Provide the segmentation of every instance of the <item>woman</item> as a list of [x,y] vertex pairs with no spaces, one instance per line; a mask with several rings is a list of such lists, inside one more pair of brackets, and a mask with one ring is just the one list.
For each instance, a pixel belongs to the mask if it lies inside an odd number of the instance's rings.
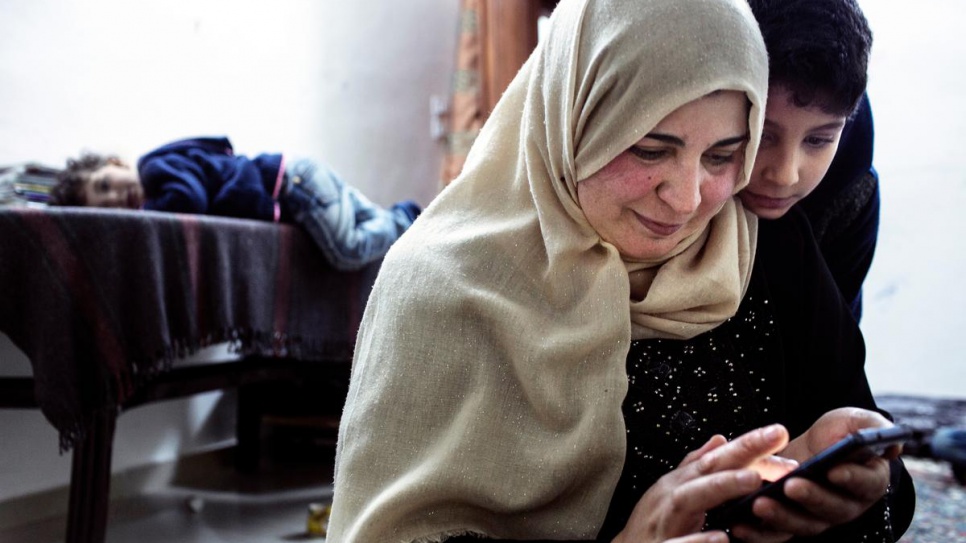
[[[668,426],[676,433],[635,444],[628,371],[645,348],[691,347],[734,315],[752,278],[757,222],[733,196],[748,180],[761,129],[768,61],[753,17],[743,0],[563,0],[555,10],[547,37],[511,84],[479,136],[460,177],[437,198],[387,255],[368,305],[358,339],[350,389],[340,428],[330,542],[441,541],[469,534],[502,539],[539,540],[715,541],[722,532],[699,533],[703,511],[760,483],[757,474],[745,468],[775,450],[800,461],[857,427],[889,424],[882,416],[863,410],[838,410],[816,423],[820,415],[854,400],[862,407],[873,407],[862,375],[830,376],[830,391],[788,420],[797,437],[789,446],[784,428],[754,431],[725,446],[718,432],[733,437],[778,419],[785,396],[775,397],[775,412],[734,424]],[[801,481],[788,489],[810,514],[796,513],[772,503],[755,503],[766,526],[734,528],[738,536],[774,541],[854,519],[884,494],[890,466],[884,461],[848,469],[848,500]],[[663,453],[661,475],[635,483],[638,450],[647,458],[651,447]],[[695,509],[693,483],[708,497]],[[687,374],[701,374],[702,361],[694,361]]]

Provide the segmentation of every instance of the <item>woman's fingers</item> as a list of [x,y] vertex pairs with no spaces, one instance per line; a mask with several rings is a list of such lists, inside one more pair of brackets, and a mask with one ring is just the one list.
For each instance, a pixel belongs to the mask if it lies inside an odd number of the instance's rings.
[[[727,501],[747,494],[759,488],[761,479],[777,480],[796,467],[798,462],[773,455],[778,451],[798,447],[804,459],[815,453],[809,450],[818,446],[823,448],[839,436],[861,428],[887,426],[891,423],[876,412],[848,408],[834,411],[817,422],[807,434],[790,446],[787,429],[780,425],[773,425],[748,432],[728,443],[722,436],[714,436],[699,449],[688,454],[678,467],[659,481],[645,496],[635,509],[635,515],[640,508],[640,533],[673,535],[691,533],[705,512]],[[787,506],[775,500],[763,497],[756,500],[751,510],[764,522],[758,526],[740,525],[734,527],[733,535],[751,543],[774,543],[787,540],[793,535],[812,535],[856,518],[885,493],[889,480],[889,462],[879,457],[865,464],[847,464],[831,469],[828,474],[829,484],[824,486],[800,477],[785,483],[785,495],[798,503],[795,507]],[[673,539],[674,543],[708,542],[709,532]],[[650,517],[660,509],[660,514]]]
[[771,498],[762,497],[756,500],[752,507],[753,513],[762,521],[761,525],[754,527],[743,527],[735,533],[744,533],[745,528],[757,534],[773,531],[804,536],[818,534],[830,527],[833,523],[829,519],[816,516],[806,511],[788,507]]
[[[782,455],[802,461],[811,457],[848,435],[866,428],[885,428],[894,425],[878,412],[852,407],[845,407],[830,411],[821,417],[803,434],[791,442]],[[898,447],[893,450],[891,454],[898,454]]]
[[785,486],[785,495],[796,502],[812,516],[828,520],[835,524],[851,521],[861,515],[866,509],[885,495],[889,482],[889,464],[887,460],[876,458],[866,464],[847,464],[836,467],[827,474],[831,486],[826,486],[800,478],[790,480]]
[[764,526],[753,526],[741,524],[732,528],[732,534],[739,540],[745,543],[778,543],[786,541],[792,538],[793,534],[787,532],[777,531]]
[[690,464],[707,453],[723,445],[727,444],[727,439],[718,433],[709,439],[702,447],[687,454],[678,466],[681,467]]
[[713,449],[702,456],[691,464],[701,474],[707,474],[732,469],[742,469],[755,464],[761,459],[781,450],[788,442],[788,432],[783,426],[776,424],[754,430],[746,433],[728,443]]
[[714,436],[700,448],[687,456],[678,467],[659,479],[640,499],[622,533],[622,540],[661,540],[698,532],[704,522],[706,511],[731,499],[750,493],[759,487],[761,479],[757,472],[746,468],[784,446],[788,438],[786,429],[777,426],[750,432],[729,443],[723,436]]
[[871,502],[877,501],[887,492],[890,481],[891,467],[888,460],[880,457],[875,457],[863,464],[845,464],[832,468],[826,476],[830,484],[839,489],[851,497],[861,500]]
[[889,461],[878,458],[866,464],[850,464],[839,466],[829,473],[831,485],[825,485],[801,478],[790,479],[784,486],[784,495],[797,503],[797,507],[789,507],[769,498],[759,498],[753,505],[753,513],[763,521],[760,527],[748,527],[750,531],[762,532],[770,530],[799,535],[812,535],[822,532],[832,526],[842,524],[856,519],[885,494],[889,480]]
[[686,536],[666,540],[666,543],[728,543],[729,539],[725,532],[721,531],[713,531],[711,532],[703,532]]
[[770,455],[753,462],[748,468],[758,473],[762,479],[773,481],[777,480],[789,473],[799,466],[799,463],[794,460],[774,455]]
[[728,500],[743,496],[759,488],[762,479],[753,471],[747,470],[729,470],[699,477],[685,482],[676,487],[671,494],[672,506],[674,510],[690,513],[702,513],[719,505]]
[[866,409],[856,408],[841,408],[830,413],[835,413],[840,411],[846,414],[847,426],[848,433],[853,433],[866,428],[884,428],[893,426],[893,423],[880,413]]

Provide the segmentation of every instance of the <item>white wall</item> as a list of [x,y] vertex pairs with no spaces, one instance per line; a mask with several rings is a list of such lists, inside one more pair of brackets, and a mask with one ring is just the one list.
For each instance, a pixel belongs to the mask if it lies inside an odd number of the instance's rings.
[[[326,162],[377,202],[385,205],[407,197],[426,205],[437,192],[443,147],[430,137],[429,96],[448,95],[455,58],[459,3],[454,0],[352,0],[242,0],[0,0],[0,165],[33,160],[57,166],[83,150],[114,152],[131,159],[171,139],[195,135],[227,134],[240,154],[275,151],[314,156]],[[232,438],[233,410],[230,397],[216,393],[142,407],[120,417],[114,453],[114,471],[175,458],[180,455]],[[70,455],[58,456],[56,433],[37,410],[0,410],[0,501],[68,483]],[[0,333],[0,375],[30,375],[29,363]]]
[[966,287],[966,241],[966,168],[958,159],[963,157],[966,128],[966,73],[962,59],[966,58],[966,42],[961,37],[961,23],[952,11],[957,4],[942,0],[923,0],[912,3],[896,0],[862,0],[862,4],[874,33],[869,92],[876,123],[875,163],[881,177],[882,203],[881,232],[878,248],[865,289],[865,315],[862,323],[868,346],[867,368],[874,391],[966,398]]

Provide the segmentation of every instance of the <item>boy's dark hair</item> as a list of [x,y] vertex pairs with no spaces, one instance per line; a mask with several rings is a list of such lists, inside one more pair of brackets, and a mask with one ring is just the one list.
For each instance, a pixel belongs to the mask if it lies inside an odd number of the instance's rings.
[[87,204],[84,193],[86,184],[91,174],[103,167],[119,160],[117,156],[108,156],[87,152],[76,159],[68,159],[64,170],[58,173],[56,185],[51,189],[49,205],[62,206],[83,206]]
[[851,115],[866,89],[868,77],[867,71],[872,41],[872,34],[865,16],[855,0],[748,0],[761,29],[769,56],[769,85],[784,87],[790,92],[795,105],[800,107],[817,106],[826,113]]

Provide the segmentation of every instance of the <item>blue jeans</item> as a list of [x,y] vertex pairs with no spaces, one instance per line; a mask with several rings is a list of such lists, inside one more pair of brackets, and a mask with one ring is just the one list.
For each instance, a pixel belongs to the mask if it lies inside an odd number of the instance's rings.
[[335,268],[346,271],[357,270],[383,257],[400,235],[410,226],[421,209],[411,201],[398,203],[388,210],[373,203],[358,190],[342,181],[333,171],[315,161],[303,159],[286,165],[283,191],[279,198],[284,218],[301,226],[310,236]]

